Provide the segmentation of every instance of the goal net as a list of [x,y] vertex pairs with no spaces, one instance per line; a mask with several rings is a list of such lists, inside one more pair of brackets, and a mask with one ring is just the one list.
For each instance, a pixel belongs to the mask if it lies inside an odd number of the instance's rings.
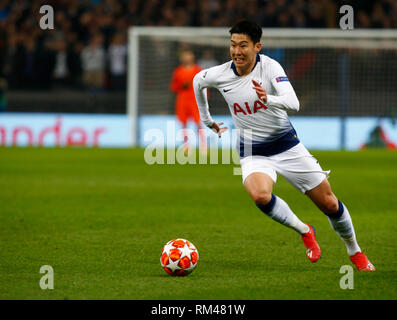
[[[280,62],[289,78],[300,101],[300,112],[292,115],[297,116],[368,117],[397,117],[397,33],[391,30],[357,30],[315,29],[263,29],[262,43],[263,53]],[[195,54],[196,62],[204,68],[230,61],[229,48],[230,36],[227,28],[179,28],[157,27],[131,27],[129,31],[129,62],[127,94],[128,113],[133,123],[133,141],[137,144],[139,134],[138,117],[142,115],[173,115],[175,96],[169,89],[173,69],[179,65],[178,54],[182,49],[191,49]],[[210,113],[214,115],[229,115],[229,110],[220,93],[215,90],[209,90]]]

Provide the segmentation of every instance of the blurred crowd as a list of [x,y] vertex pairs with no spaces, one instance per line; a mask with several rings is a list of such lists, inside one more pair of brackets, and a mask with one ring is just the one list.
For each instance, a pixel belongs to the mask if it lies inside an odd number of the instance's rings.
[[[338,28],[339,7],[345,4],[351,4],[355,11],[355,28],[397,28],[397,0],[391,0],[234,0],[45,0],[0,0],[0,78],[6,79],[7,86],[14,89],[46,89],[57,86],[97,90],[121,90],[125,88],[127,59],[127,28],[132,25],[159,26],[230,26],[242,18],[256,20],[264,27],[323,28]],[[53,6],[55,14],[54,30],[41,30],[38,22],[42,16],[39,12],[40,6],[45,4]]]

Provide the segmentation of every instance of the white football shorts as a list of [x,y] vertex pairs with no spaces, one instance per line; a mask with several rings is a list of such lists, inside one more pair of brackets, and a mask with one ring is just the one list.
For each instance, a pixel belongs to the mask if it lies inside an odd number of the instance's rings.
[[323,171],[318,161],[309,152],[302,143],[299,143],[290,149],[278,154],[270,156],[260,156],[256,155],[252,156],[248,156],[240,160],[243,183],[248,176],[255,172],[261,172],[270,176],[275,184],[277,180],[277,172],[281,175],[303,194],[319,185],[323,180],[329,176],[330,171]]

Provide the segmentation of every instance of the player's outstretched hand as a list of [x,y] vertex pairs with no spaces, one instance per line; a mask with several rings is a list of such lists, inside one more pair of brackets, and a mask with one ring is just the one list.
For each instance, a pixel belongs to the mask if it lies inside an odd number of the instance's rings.
[[253,89],[256,91],[257,95],[262,101],[266,103],[267,101],[267,95],[266,91],[257,81],[253,80],[252,81],[252,82],[254,85]]
[[217,133],[219,138],[220,138],[222,133],[226,131],[229,128],[225,127],[221,127],[224,123],[222,122],[218,123],[214,122],[211,128],[215,133]]

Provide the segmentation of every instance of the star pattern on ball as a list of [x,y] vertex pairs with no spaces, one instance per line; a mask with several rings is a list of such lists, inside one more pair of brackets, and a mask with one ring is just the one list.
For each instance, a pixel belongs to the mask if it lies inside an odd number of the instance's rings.
[[179,238],[168,241],[164,247],[161,253],[160,260],[161,265],[166,272],[171,275],[184,276],[192,272],[196,266],[198,262],[198,251],[196,247],[189,241],[184,239]]

